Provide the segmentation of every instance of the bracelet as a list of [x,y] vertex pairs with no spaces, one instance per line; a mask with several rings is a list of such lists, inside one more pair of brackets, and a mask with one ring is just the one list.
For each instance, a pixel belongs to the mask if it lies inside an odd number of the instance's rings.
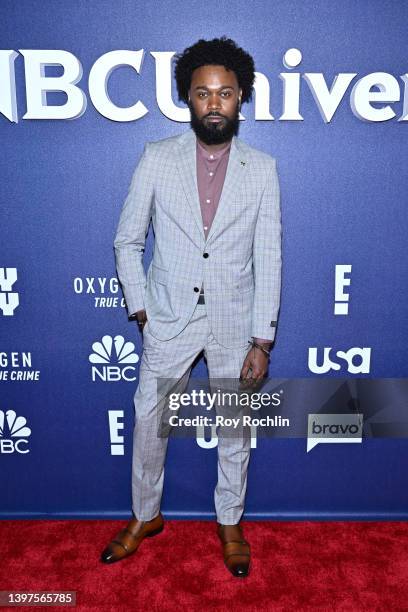
[[248,343],[255,347],[259,348],[261,350],[268,356],[270,355],[270,351],[269,351],[259,344],[252,340],[253,341],[248,341]]

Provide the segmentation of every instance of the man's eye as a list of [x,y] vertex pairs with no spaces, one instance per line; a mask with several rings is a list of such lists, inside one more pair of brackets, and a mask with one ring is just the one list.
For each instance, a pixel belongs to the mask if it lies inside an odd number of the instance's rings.
[[225,97],[229,97],[231,94],[231,92],[227,91],[229,92],[222,92],[222,95]]
[[204,92],[199,92],[198,95],[198,97],[202,97],[206,95],[206,93]]

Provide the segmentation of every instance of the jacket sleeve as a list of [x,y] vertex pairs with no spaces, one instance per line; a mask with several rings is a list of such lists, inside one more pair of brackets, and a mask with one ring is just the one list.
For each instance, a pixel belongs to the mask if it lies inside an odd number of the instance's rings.
[[280,302],[281,280],[281,226],[280,193],[279,181],[276,166],[276,160],[272,158],[273,163],[267,176],[266,183],[262,196],[255,230],[253,248],[253,262],[255,286],[251,336],[273,341],[275,337]]
[[114,241],[114,246],[117,274],[122,287],[129,315],[145,308],[144,299],[146,284],[146,276],[143,265],[143,255],[146,237],[152,212],[154,194],[153,181],[153,167],[150,160],[150,144],[146,143],[141,157],[133,174],[127,196],[123,205]]

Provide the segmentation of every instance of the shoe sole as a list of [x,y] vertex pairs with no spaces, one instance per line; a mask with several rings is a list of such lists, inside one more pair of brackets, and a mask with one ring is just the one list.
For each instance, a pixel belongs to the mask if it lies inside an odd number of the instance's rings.
[[[122,557],[116,559],[114,558],[110,560],[104,560],[101,556],[99,561],[107,565],[115,563],[126,559],[132,555],[137,552],[143,540],[142,540],[137,548],[133,551],[129,553],[128,553]],[[162,532],[164,528],[164,524],[163,523],[160,527],[145,535],[143,539],[147,537],[152,537]]]
[[236,578],[245,578],[249,576],[250,572],[250,565],[248,566],[248,570],[246,574],[234,574],[225,562],[224,561],[224,565],[231,575]]
[[160,526],[160,527],[145,535],[145,537],[152,537],[162,532],[164,528],[164,524]]

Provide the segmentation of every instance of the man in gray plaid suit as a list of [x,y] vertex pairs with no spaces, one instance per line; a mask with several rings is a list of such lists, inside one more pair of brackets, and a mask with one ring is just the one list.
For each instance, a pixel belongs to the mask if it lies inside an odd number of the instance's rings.
[[[269,351],[275,335],[280,299],[281,277],[281,230],[279,182],[274,158],[246,144],[237,137],[241,104],[251,99],[255,76],[253,58],[229,39],[222,37],[209,41],[201,40],[178,56],[175,71],[179,99],[187,103],[191,114],[191,129],[179,135],[148,143],[135,170],[121,214],[114,243],[118,275],[124,292],[129,318],[138,321],[143,333],[143,352],[140,365],[139,382],[135,395],[135,419],[132,472],[133,517],[102,552],[101,560],[106,563],[118,561],[135,552],[143,539],[163,530],[163,518],[160,512],[167,438],[158,436],[159,410],[157,378],[177,380],[179,391],[186,387],[193,361],[203,350],[210,378],[236,379],[251,385],[262,380],[267,372]],[[246,576],[249,570],[250,548],[244,537],[240,523],[244,508],[250,447],[249,435],[218,437],[218,480],[214,495],[218,535],[221,541],[225,564],[234,576]],[[145,275],[142,258],[150,219],[153,224],[155,243],[153,259]]]

